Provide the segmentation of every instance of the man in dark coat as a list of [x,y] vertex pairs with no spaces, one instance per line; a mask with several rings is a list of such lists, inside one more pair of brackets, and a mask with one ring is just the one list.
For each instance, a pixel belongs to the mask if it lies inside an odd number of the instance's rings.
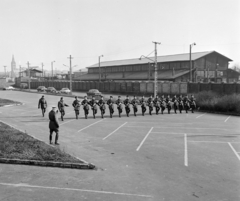
[[84,100],[80,103],[84,106],[83,107],[85,115],[85,118],[86,120],[89,112],[89,107],[87,97],[88,96],[84,96]]
[[103,118],[103,116],[105,113],[106,106],[104,105],[106,104],[103,98],[103,96],[100,97],[102,98],[98,101],[97,105],[98,104],[100,109],[102,118]]
[[94,96],[92,96],[92,100],[89,101],[89,105],[90,105],[93,111],[93,116],[95,120],[95,116],[97,113],[97,101],[96,101]]
[[123,105],[121,98],[121,96],[118,96],[118,98],[115,103],[117,106],[117,108],[119,112],[119,117],[121,117],[122,109],[122,103]]
[[59,125],[57,114],[56,107],[53,107],[51,111],[49,113],[49,121],[50,119],[49,124],[50,133],[49,140],[51,145],[52,143],[52,135],[54,131],[56,133],[55,138],[55,144],[58,145],[59,145],[58,141]]
[[123,102],[125,106],[125,110],[127,115],[127,117],[129,117],[130,109],[130,103],[131,103],[129,99],[128,95],[127,95],[125,100]]
[[80,105],[81,105],[80,101],[79,101],[77,96],[76,96],[74,102],[73,100],[72,106],[74,107],[75,115],[76,113],[76,118],[77,120],[80,112]]
[[64,103],[63,98],[62,96],[60,100],[58,103],[58,108],[61,114],[61,118],[63,122],[64,121],[63,118],[63,117],[65,114],[65,106],[69,107],[68,106],[68,105]]
[[43,117],[44,117],[45,111],[46,113],[47,103],[43,95],[39,100],[38,107],[39,110],[41,106],[41,108]]
[[112,118],[114,111],[114,103],[113,98],[111,95],[110,98],[107,102],[107,104],[109,107],[110,114],[110,118]]

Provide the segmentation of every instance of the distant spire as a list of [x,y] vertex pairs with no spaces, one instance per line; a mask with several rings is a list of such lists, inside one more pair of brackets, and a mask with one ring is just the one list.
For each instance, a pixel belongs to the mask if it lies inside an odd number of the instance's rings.
[[15,62],[14,57],[14,55],[12,55],[12,62]]

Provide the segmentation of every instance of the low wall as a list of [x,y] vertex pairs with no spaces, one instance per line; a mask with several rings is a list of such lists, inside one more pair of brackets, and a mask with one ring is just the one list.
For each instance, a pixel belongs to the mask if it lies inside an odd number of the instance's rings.
[[[137,95],[154,94],[154,82],[147,81],[137,82],[128,81],[124,82],[103,82],[77,81],[73,81],[72,85],[73,87],[73,91],[87,91],[90,89],[97,89],[101,92],[110,93],[126,94]],[[213,91],[222,94],[240,93],[240,84],[234,83],[229,84],[223,83],[184,83],[180,83],[158,82],[158,94],[164,94],[175,95],[191,93],[197,93],[203,91]],[[31,89],[35,89],[39,86],[54,87],[58,90],[65,87],[69,88],[70,86],[69,81],[48,81],[42,82],[37,81],[35,82],[31,82]]]

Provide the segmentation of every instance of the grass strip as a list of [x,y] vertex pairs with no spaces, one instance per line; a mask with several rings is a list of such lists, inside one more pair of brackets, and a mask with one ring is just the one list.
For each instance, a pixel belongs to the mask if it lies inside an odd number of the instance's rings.
[[12,105],[12,104],[16,105],[17,104],[22,104],[20,102],[11,100],[5,99],[0,98],[0,107],[7,105]]

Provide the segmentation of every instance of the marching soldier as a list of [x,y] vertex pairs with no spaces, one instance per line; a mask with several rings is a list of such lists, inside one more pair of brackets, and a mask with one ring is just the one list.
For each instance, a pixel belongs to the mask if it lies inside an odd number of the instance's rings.
[[161,113],[163,114],[164,111],[166,107],[166,100],[164,96],[165,95],[162,95],[161,100],[160,106],[161,108]]
[[158,115],[160,108],[160,100],[158,95],[156,95],[156,97],[153,102],[156,109],[156,114]]
[[134,96],[133,101],[132,99],[131,103],[133,106],[134,115],[135,117],[138,110],[138,102],[136,98],[136,96]]
[[76,96],[74,101],[73,101],[72,105],[74,108],[75,113],[76,117],[77,120],[80,112],[80,101],[79,101],[77,96]]
[[92,100],[89,101],[89,105],[90,105],[93,111],[93,116],[95,120],[95,116],[97,113],[97,101],[96,101],[94,96],[92,96]]
[[55,138],[55,144],[58,145],[59,145],[58,141],[59,125],[57,114],[56,107],[52,107],[52,109],[49,113],[49,121],[50,119],[49,124],[50,133],[49,138],[50,144],[52,144],[52,135],[54,131],[56,133]]
[[168,114],[170,114],[171,108],[171,99],[169,94],[166,99],[166,105],[168,110]]
[[181,94],[178,99],[179,111],[181,114],[183,109],[184,109],[183,98]]
[[103,100],[103,96],[100,97],[102,98],[98,101],[97,105],[98,104],[100,109],[102,118],[103,118],[103,116],[105,113],[106,106],[105,105],[105,101]]
[[147,104],[148,102],[149,110],[149,114],[152,115],[153,107],[153,101],[152,94],[148,99]]
[[177,113],[178,103],[177,97],[175,94],[173,98],[172,97],[173,106],[175,114]]
[[124,103],[125,107],[125,112],[126,110],[127,117],[129,117],[130,109],[130,101],[128,96],[126,96],[126,98],[123,103]]
[[143,117],[146,111],[146,101],[143,95],[142,98],[141,97],[140,102],[142,110],[142,115]]
[[114,111],[114,102],[112,98],[114,97],[110,96],[110,98],[107,102],[107,104],[109,107],[110,114],[110,118],[112,118]]
[[64,121],[63,118],[65,114],[65,106],[69,107],[68,106],[68,105],[64,103],[63,97],[61,97],[60,101],[58,103],[58,108],[61,114],[61,120]]
[[194,109],[196,109],[196,104],[195,100],[196,100],[194,96],[195,95],[191,95],[190,100],[190,105],[192,112],[193,113],[194,113]]
[[121,96],[118,96],[118,98],[115,103],[117,106],[117,108],[119,112],[119,117],[121,117],[122,109],[122,103]]
[[184,106],[186,113],[188,113],[188,111],[190,108],[190,100],[188,96],[189,95],[186,95],[183,100]]
[[38,109],[41,107],[43,118],[45,113],[46,112],[47,104],[47,103],[43,95],[39,100],[38,107]]
[[84,96],[84,99],[81,104],[83,105],[83,107],[85,115],[85,118],[86,120],[89,112],[89,107],[88,103],[87,96]]

